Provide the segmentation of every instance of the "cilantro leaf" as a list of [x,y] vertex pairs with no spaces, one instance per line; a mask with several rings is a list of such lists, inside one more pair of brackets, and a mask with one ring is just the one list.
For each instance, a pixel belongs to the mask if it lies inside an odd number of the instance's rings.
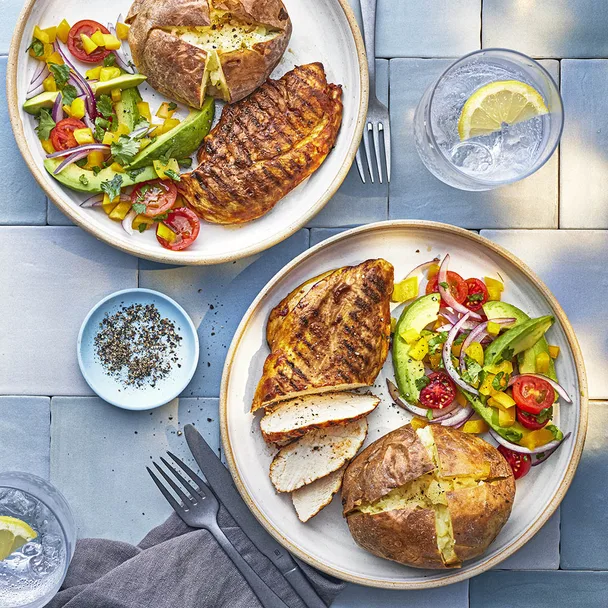
[[113,107],[112,102],[110,96],[106,95],[101,95],[97,101],[97,108],[98,110],[104,118],[111,118],[113,114]]
[[169,177],[174,181],[178,181],[177,182],[181,181],[181,179],[180,175],[173,170],[171,169],[166,169],[164,172],[165,175]]
[[439,284],[443,289],[448,290],[449,288],[449,284],[446,282],[440,282]]
[[127,165],[135,156],[138,153],[142,143],[138,139],[133,139],[127,136],[121,135],[118,141],[111,144],[111,153],[115,161],[122,165]]
[[140,175],[146,169],[143,167],[139,168],[130,170],[127,171],[127,174],[131,180],[135,181],[135,180],[139,174]]
[[57,125],[51,116],[50,112],[46,109],[41,109],[41,110],[38,116],[38,125],[36,129],[39,139],[44,140],[49,140],[51,130]]
[[101,182],[100,186],[102,191],[107,194],[110,201],[112,201],[120,195],[120,192],[123,181],[122,175],[116,174],[112,179]]
[[483,370],[482,366],[470,357],[465,354],[465,370],[462,374],[462,379],[469,384],[474,386],[478,384],[480,380],[480,376]]
[[430,380],[428,376],[425,375],[421,377],[417,379],[416,378],[415,384],[416,388],[420,391],[427,386],[430,382]]
[[506,387],[508,382],[509,376],[504,372],[500,372],[492,379],[492,386],[494,390],[499,391],[503,391]]
[[544,427],[552,433],[555,440],[559,440],[563,439],[563,434],[561,430],[559,429],[554,425],[546,425],[548,426]]
[[471,331],[463,331],[463,332],[459,334],[456,338],[453,343],[454,345],[458,345],[464,343],[470,332]]
[[436,334],[428,340],[429,354],[436,354],[442,350],[442,345],[446,342],[448,335],[448,331],[444,331]]
[[474,293],[467,296],[467,300],[470,302],[478,302],[483,300],[484,298],[484,294],[480,293]]
[[110,122],[106,119],[98,116],[95,120],[95,125],[94,136],[97,141],[102,141],[105,133],[110,126]]
[[138,229],[140,233],[142,233],[146,230],[147,226],[145,223],[142,223],[138,225]]
[[168,109],[169,111],[173,111],[177,109],[177,104],[174,102],[170,102],[168,105]]
[[89,181],[85,174],[84,173],[79,176],[79,181],[82,185],[86,187],[89,183]]
[[146,209],[146,204],[137,202],[132,204],[132,209],[138,214],[145,213]]
[[538,423],[542,424],[543,423],[551,419],[553,415],[553,406],[544,409],[540,411],[540,413],[535,416],[531,414],[530,415],[534,417]]
[[103,66],[106,67],[110,67],[114,66],[116,62],[116,58],[114,54],[112,53],[103,59]]
[[154,221],[156,222],[160,222],[166,219],[170,213],[166,212],[162,214],[160,214],[154,217]]
[[61,89],[66,85],[69,79],[70,75],[70,67],[65,64],[61,65],[53,63],[48,64],[49,69],[53,76],[56,82],[58,88]]
[[100,172],[101,172],[102,168],[98,166],[93,166],[92,169],[93,172],[96,177]]
[[44,53],[44,44],[40,41],[38,39],[34,39],[31,44],[26,50],[26,52],[33,51],[35,57],[41,57]]
[[74,85],[66,84],[61,91],[63,99],[62,100],[63,105],[70,105],[78,96],[78,92]]
[[508,347],[503,350],[502,355],[502,360],[506,361],[510,361],[513,358],[514,354],[514,349],[510,347]]

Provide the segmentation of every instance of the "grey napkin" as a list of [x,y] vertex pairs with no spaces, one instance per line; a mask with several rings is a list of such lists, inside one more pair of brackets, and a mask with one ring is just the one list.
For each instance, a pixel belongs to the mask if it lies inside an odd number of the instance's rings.
[[[136,546],[121,542],[99,539],[84,539],[77,542],[75,553],[62,588],[48,606],[54,608],[259,608],[260,603],[240,574],[209,532],[190,528],[174,513],[166,522],[154,529]],[[222,508],[217,519],[228,538],[250,565],[290,608],[305,608],[302,602],[272,563],[258,551],[226,511]],[[300,562],[301,568],[324,601],[329,605],[343,588],[343,582],[326,576]]]

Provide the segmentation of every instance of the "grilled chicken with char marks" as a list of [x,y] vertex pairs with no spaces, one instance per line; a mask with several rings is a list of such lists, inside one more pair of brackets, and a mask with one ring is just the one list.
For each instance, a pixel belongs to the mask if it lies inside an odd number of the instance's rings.
[[239,102],[224,107],[220,120],[205,139],[198,156],[200,165],[191,173],[183,174],[178,187],[188,206],[206,221],[219,224],[241,224],[258,218],[273,208],[275,204],[317,169],[325,159],[334,145],[342,119],[341,86],[327,83],[322,63],[313,63],[296,67],[278,80],[270,79],[253,93]]
[[295,397],[332,391],[350,390],[371,385],[380,371],[388,354],[390,334],[390,297],[393,290],[394,267],[384,259],[365,261],[357,266],[340,268],[316,283],[283,318],[272,333],[272,349],[265,362],[261,379],[257,387],[252,406],[252,411]]

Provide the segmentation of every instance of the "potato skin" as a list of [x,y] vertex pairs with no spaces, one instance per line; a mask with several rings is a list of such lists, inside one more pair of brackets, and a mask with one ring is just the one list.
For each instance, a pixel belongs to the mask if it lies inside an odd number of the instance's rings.
[[[496,537],[509,517],[515,496],[515,484],[511,468],[495,448],[478,437],[438,425],[431,427],[437,450],[439,469],[435,466],[413,428],[408,424],[386,435],[370,445],[353,460],[346,470],[342,490],[343,512],[354,540],[362,547],[374,554],[412,567],[442,569],[460,566],[461,562],[481,555]],[[374,502],[392,490],[418,478],[434,470],[438,478],[467,477],[483,478],[484,482],[473,487],[464,487],[448,491],[446,495],[454,536],[454,550],[460,562],[449,565],[445,564],[438,549],[433,507],[406,505],[402,508],[375,514],[362,513],[356,509],[360,504]]]
[[[207,56],[207,52],[160,28],[183,27],[204,27],[211,24],[208,0],[136,0],[132,5],[126,20],[130,24],[129,41],[134,62],[140,72],[145,74],[151,86],[164,95],[189,106],[200,108],[205,94],[220,98],[224,97],[218,89],[210,85],[203,91],[202,86]],[[226,81],[229,97],[226,101],[232,103],[246,96],[265,82],[278,63],[288,45],[292,30],[292,24],[281,0],[225,0],[214,2],[214,8],[225,11],[238,20],[268,26],[279,31],[278,36],[267,42],[254,44],[251,48],[218,54]]]

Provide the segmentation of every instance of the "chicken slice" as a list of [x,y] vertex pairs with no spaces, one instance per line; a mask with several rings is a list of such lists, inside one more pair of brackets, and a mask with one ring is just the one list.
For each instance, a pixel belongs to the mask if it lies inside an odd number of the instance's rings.
[[292,501],[299,518],[302,522],[306,522],[317,514],[332,501],[333,497],[341,488],[345,467],[345,466],[333,472],[328,475],[298,489],[292,492]]
[[321,428],[343,424],[366,416],[375,409],[381,399],[369,394],[345,393],[325,393],[316,395],[309,395],[282,402],[265,414],[260,423],[261,429],[264,439],[268,442],[279,442],[300,437],[312,429]]
[[270,477],[273,484],[279,492],[292,492],[297,489],[337,470],[354,457],[364,441],[367,433],[367,420],[363,418],[347,424],[312,430],[301,438],[284,447],[277,453],[270,466]]

